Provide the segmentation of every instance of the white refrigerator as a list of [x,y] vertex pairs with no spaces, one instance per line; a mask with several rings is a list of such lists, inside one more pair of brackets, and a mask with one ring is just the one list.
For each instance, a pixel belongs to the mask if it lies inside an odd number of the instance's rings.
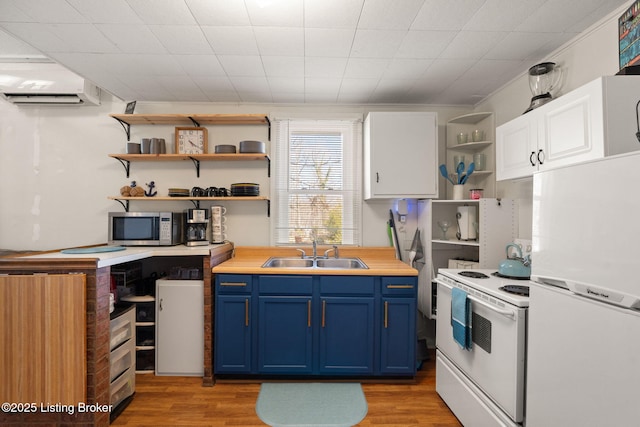
[[640,236],[640,190],[637,184],[640,166],[640,153],[636,152],[578,165],[536,173],[533,179],[533,246],[528,333],[525,427],[574,426],[630,426],[640,424],[640,287],[638,243]]

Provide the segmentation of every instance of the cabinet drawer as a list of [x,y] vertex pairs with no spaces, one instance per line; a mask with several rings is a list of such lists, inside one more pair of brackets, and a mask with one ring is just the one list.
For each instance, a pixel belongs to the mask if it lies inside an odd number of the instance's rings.
[[113,350],[124,342],[130,339],[133,335],[133,329],[135,321],[135,308],[124,313],[110,322],[110,350]]
[[110,393],[110,401],[111,405],[116,406],[125,399],[129,396],[132,395],[135,390],[135,373],[134,369],[130,368],[115,381],[111,384]]
[[324,276],[320,278],[320,293],[323,295],[329,294],[338,295],[373,295],[374,293],[375,282],[373,277],[343,276]]
[[309,295],[312,293],[313,283],[313,278],[310,276],[288,276],[268,275],[268,276],[259,276],[259,291],[260,295],[266,294],[291,295]]
[[404,296],[415,295],[417,291],[417,281],[416,277],[382,277],[382,295],[402,295]]
[[110,381],[112,381],[125,371],[130,368],[135,366],[135,345],[133,340],[129,340],[123,345],[110,353]]
[[216,292],[225,294],[250,293],[252,290],[252,275],[233,275],[225,274],[223,275],[217,275],[215,279],[216,287]]

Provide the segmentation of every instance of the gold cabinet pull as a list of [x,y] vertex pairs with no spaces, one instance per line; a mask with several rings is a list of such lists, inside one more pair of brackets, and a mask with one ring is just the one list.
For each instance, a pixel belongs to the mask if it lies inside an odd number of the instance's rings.
[[247,286],[247,283],[243,282],[220,282],[220,286],[235,287],[243,287]]
[[249,326],[249,298],[245,299],[245,326]]
[[388,301],[385,301],[384,306],[384,327],[385,329],[388,328]]
[[323,329],[325,326],[325,318],[326,304],[326,300],[323,300],[322,303],[322,316],[321,325]]
[[308,321],[307,326],[310,327],[311,327],[311,300],[309,300],[307,304],[308,306]]
[[387,285],[387,289],[413,289],[414,287],[414,285]]

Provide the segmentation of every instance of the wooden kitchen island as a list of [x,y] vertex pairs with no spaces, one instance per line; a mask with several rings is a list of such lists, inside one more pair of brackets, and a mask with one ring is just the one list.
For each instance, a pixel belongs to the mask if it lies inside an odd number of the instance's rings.
[[204,330],[205,348],[203,385],[212,385],[212,284],[211,267],[229,258],[232,251],[232,244],[207,247],[128,248],[124,251],[91,255],[69,255],[56,251],[14,256],[0,257],[0,306],[12,308],[4,311],[1,318],[3,347],[0,351],[0,400],[15,404],[14,411],[0,411],[0,426],[20,425],[76,425],[106,427],[110,422],[110,320],[109,311],[111,266],[157,256],[195,256],[201,258],[204,284],[205,324]]

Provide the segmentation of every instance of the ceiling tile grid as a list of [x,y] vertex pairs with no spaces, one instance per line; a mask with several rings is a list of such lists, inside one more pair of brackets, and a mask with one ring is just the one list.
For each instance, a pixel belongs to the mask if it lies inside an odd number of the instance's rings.
[[42,55],[57,62],[123,100],[192,102],[361,103],[384,103],[474,105],[579,34],[583,30],[616,9],[631,3],[627,0],[415,0],[11,0],[0,0],[0,62]]

